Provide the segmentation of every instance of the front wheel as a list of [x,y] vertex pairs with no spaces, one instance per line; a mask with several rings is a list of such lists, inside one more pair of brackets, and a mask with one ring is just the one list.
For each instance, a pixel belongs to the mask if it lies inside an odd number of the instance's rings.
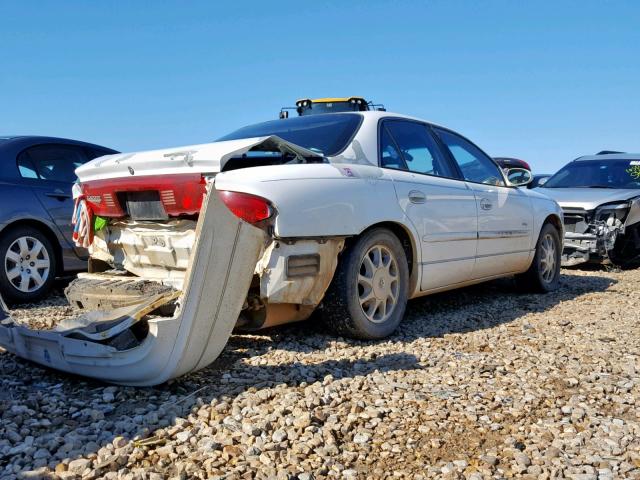
[[323,314],[324,321],[334,333],[360,339],[381,339],[394,332],[403,318],[407,302],[409,277],[407,259],[403,248],[398,238],[389,230],[378,228],[365,233],[343,254],[331,284],[325,296]]
[[535,255],[531,265],[527,272],[516,276],[516,283],[523,290],[544,293],[556,290],[559,285],[559,281],[561,261],[562,245],[558,230],[551,224],[545,224],[542,229],[536,247]]

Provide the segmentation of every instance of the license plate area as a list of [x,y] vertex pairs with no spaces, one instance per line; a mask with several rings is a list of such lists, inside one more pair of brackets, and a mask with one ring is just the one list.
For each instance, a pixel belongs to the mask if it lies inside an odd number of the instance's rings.
[[168,216],[160,198],[159,192],[155,190],[150,190],[146,191],[118,192],[118,199],[126,214],[133,220],[167,220]]

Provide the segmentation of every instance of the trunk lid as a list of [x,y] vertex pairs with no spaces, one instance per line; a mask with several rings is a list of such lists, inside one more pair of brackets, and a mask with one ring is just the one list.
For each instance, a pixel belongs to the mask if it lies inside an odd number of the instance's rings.
[[251,151],[260,152],[276,152],[292,154],[300,158],[323,158],[322,155],[284,140],[276,136],[267,136],[243,139],[232,140],[155,150],[108,155],[97,158],[76,169],[76,174],[81,182],[136,176],[165,175],[194,173],[213,174],[220,172],[228,160],[235,157],[240,157]]

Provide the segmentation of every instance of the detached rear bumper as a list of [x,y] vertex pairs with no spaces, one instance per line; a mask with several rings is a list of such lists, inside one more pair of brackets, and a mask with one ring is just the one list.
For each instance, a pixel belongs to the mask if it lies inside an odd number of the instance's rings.
[[[4,305],[0,305],[0,346],[21,357],[49,367],[118,384],[142,386],[154,385],[206,366],[217,358],[226,344],[246,299],[256,264],[262,251],[266,234],[261,230],[235,217],[219,199],[213,185],[205,199],[196,230],[196,240],[182,291],[177,300],[178,305],[172,317],[142,318],[150,302],[145,302],[106,318],[65,329],[46,331],[31,329],[14,322],[10,317]],[[123,341],[111,341],[126,333],[130,335]],[[163,302],[160,295],[155,301]]]

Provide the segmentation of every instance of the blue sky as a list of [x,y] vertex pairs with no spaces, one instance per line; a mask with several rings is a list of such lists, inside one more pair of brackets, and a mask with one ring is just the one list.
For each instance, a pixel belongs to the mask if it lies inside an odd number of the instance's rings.
[[474,1],[380,2],[376,1],[252,2],[173,1],[131,2],[48,1],[26,2],[0,0],[0,133],[57,135],[90,141],[126,151],[206,142],[245,124],[276,118],[281,106],[290,105],[299,97],[361,95],[385,104],[389,110],[425,118],[462,132],[492,155],[516,156],[529,161],[538,172],[552,172],[574,157],[608,148],[639,152],[640,84],[640,1],[562,1],[558,2]]

